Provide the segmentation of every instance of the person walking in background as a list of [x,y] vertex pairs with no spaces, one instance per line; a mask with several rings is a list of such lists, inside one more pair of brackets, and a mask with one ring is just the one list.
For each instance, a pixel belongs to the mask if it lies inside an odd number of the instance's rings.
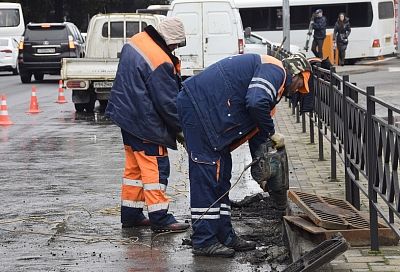
[[322,9],[316,9],[315,14],[313,22],[314,36],[313,35],[312,51],[316,57],[323,58],[323,54],[322,52],[324,40],[326,36],[326,32],[327,22],[325,15],[324,17]]
[[335,23],[334,30],[333,39],[336,46],[338,50],[339,56],[339,64],[340,66],[344,66],[345,58],[345,52],[347,48],[348,42],[348,38],[351,32],[351,26],[350,28],[349,18],[346,17],[344,13],[340,13],[337,22]]
[[[126,158],[121,197],[121,218],[122,228],[127,228],[141,226],[150,226],[154,232],[175,232],[184,231],[189,228],[189,224],[177,222],[173,215],[168,213],[169,201],[165,193],[170,172],[170,166],[167,148],[177,149],[176,139],[182,133],[175,102],[180,86],[180,61],[171,52],[186,41],[183,23],[178,18],[167,18],[155,28],[150,25],[144,28],[144,31],[133,36],[127,44],[123,47],[117,72],[106,111],[106,115],[110,117],[121,129]],[[146,204],[148,212],[148,220],[143,213],[143,209]]]

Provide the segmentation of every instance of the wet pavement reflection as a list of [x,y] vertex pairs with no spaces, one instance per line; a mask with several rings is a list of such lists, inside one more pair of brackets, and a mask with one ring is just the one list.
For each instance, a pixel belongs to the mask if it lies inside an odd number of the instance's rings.
[[[196,271],[252,271],[263,266],[251,265],[239,257],[232,259],[211,259],[192,256],[190,247],[182,244],[182,239],[189,239],[190,233],[170,234],[155,237],[148,228],[122,230],[119,221],[120,187],[124,164],[124,151],[119,129],[101,113],[85,114],[77,114],[73,110],[63,109],[31,117],[20,114],[15,117],[15,125],[8,127],[0,127],[0,176],[2,208],[0,215],[0,254],[2,266],[0,271]],[[171,197],[170,210],[178,220],[189,220],[189,190],[187,157],[184,150],[181,146],[178,151],[170,151],[171,165],[170,185],[166,193]],[[254,182],[243,181],[232,193],[233,198],[240,199],[245,195],[260,191]],[[242,151],[238,151],[234,156],[234,179],[249,161],[248,155],[243,156]]]

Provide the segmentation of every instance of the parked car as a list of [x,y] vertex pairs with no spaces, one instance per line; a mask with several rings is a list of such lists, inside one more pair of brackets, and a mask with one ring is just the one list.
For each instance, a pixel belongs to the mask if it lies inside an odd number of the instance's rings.
[[84,56],[85,48],[85,44],[84,39],[76,26],[68,22],[63,23],[29,23],[27,26],[19,46],[19,54],[18,58],[19,70],[22,83],[30,83],[33,73],[35,80],[43,80],[45,74],[60,74],[62,58],[80,58]]
[[0,71],[12,71],[14,75],[18,75],[18,67],[17,63],[18,53],[18,41],[13,38],[0,38]]

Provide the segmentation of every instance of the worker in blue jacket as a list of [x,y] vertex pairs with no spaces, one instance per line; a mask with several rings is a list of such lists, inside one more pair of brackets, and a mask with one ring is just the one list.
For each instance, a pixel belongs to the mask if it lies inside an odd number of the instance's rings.
[[275,110],[275,106],[286,92],[308,87],[307,82],[310,76],[311,67],[303,55],[295,55],[282,62],[272,56],[253,54],[234,56],[224,59],[210,66],[201,73],[190,78],[183,82],[183,87],[177,98],[177,106],[189,157],[190,201],[193,235],[192,233],[193,255],[232,257],[236,251],[252,250],[256,246],[255,242],[245,240],[236,235],[232,227],[229,195],[225,196],[213,206],[214,202],[230,189],[230,183],[232,166],[231,151],[248,139],[252,155],[260,145],[271,139],[277,148],[284,146],[284,136],[274,131],[274,123],[271,115]]
[[[122,186],[121,199],[121,220],[123,228],[142,226],[150,226],[154,232],[183,231],[189,228],[189,224],[177,222],[173,215],[168,213],[169,201],[165,194],[170,170],[167,148],[177,149],[176,138],[181,132],[176,106],[176,97],[180,88],[180,62],[171,52],[186,40],[183,24],[178,18],[168,18],[155,27],[148,25],[144,31],[133,36],[127,44],[123,47],[117,72],[106,111],[106,115],[110,117],[121,129],[125,152],[125,168]],[[144,216],[143,209],[147,205],[149,219]]]

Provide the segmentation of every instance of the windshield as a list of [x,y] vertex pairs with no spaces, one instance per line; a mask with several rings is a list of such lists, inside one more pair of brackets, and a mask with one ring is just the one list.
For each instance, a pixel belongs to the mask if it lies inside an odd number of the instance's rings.
[[0,27],[15,27],[19,25],[20,23],[20,17],[19,10],[17,9],[0,9]]

